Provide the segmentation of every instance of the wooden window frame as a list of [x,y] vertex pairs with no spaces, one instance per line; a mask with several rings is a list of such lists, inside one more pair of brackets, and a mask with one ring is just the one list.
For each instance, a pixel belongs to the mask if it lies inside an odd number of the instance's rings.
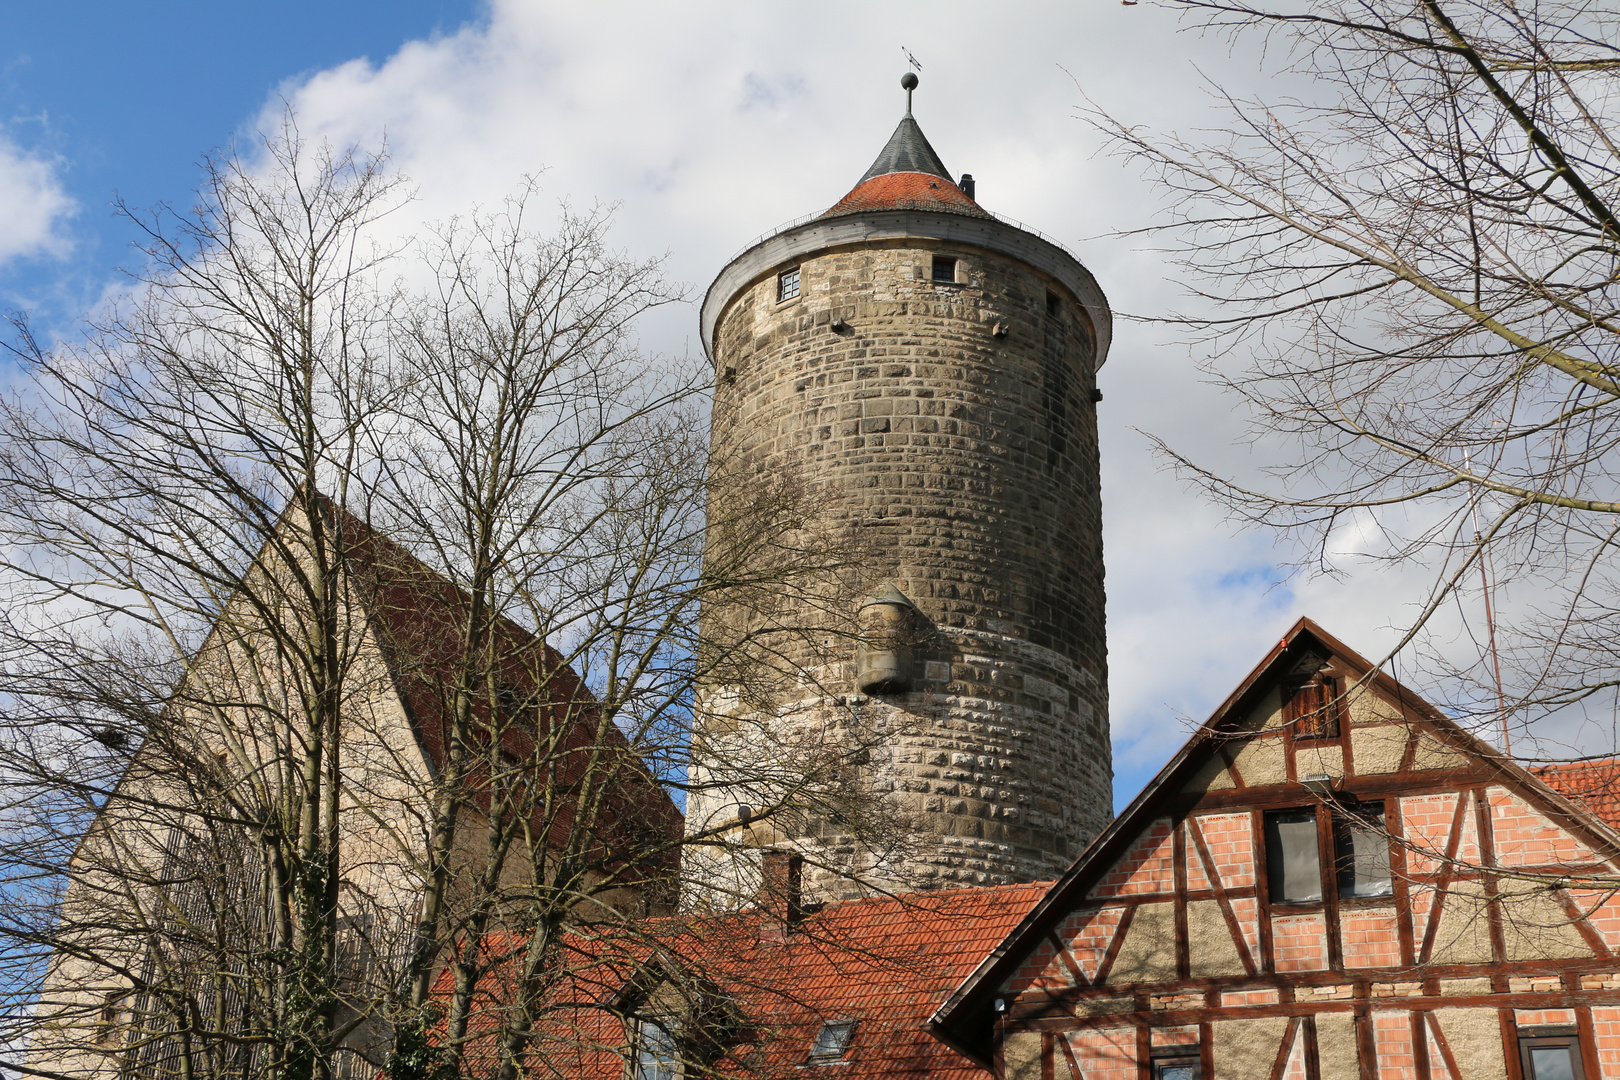
[[1191,1080],[1203,1080],[1202,1043],[1155,1047],[1149,1053],[1149,1072],[1150,1080],[1164,1080],[1163,1073],[1164,1068],[1169,1065],[1190,1065],[1192,1072]]
[[[1338,679],[1331,674],[1319,673],[1308,678],[1284,682],[1282,689],[1283,721],[1293,741],[1317,744],[1339,741],[1344,724],[1342,697]],[[1304,699],[1315,697],[1313,705]]]
[[1572,1080],[1586,1080],[1584,1054],[1578,1026],[1560,1026],[1540,1028],[1518,1028],[1518,1049],[1522,1080],[1543,1080],[1536,1076],[1533,1066],[1532,1052],[1535,1048],[1560,1046],[1567,1048],[1572,1064]]
[[[1330,821],[1333,851],[1333,882],[1340,906],[1384,906],[1394,902],[1395,871],[1391,854],[1394,844],[1388,828],[1387,808],[1384,800],[1370,800],[1365,803],[1350,803],[1342,808],[1335,808],[1330,811]],[[1388,886],[1386,891],[1374,894],[1360,895],[1345,891],[1344,873],[1347,863],[1353,864],[1354,848],[1350,833],[1355,827],[1355,819],[1366,820],[1375,811],[1378,823],[1366,830],[1382,838],[1385,844],[1384,864],[1388,875]]]
[[[1363,807],[1369,813],[1375,806],[1382,822],[1376,831],[1392,848],[1384,802],[1380,800],[1362,804],[1354,803],[1341,807],[1322,804],[1267,810],[1262,813],[1262,837],[1265,847],[1265,891],[1269,907],[1291,911],[1310,911],[1331,906],[1384,906],[1394,902],[1394,872],[1392,860],[1385,859],[1390,868],[1390,891],[1373,895],[1359,896],[1343,892],[1343,869],[1347,859],[1353,859],[1354,851],[1348,842],[1352,818],[1362,816],[1356,812]],[[1314,899],[1289,899],[1278,897],[1273,890],[1274,869],[1271,857],[1272,845],[1272,821],[1285,816],[1315,815],[1316,827],[1317,868],[1320,894]]]
[[638,1015],[632,1017],[631,1028],[632,1035],[626,1062],[626,1080],[656,1080],[660,1074],[652,1072],[642,1072],[642,1051],[645,1044],[644,1030],[648,1027],[656,1027],[669,1038],[670,1068],[666,1075],[672,1080],[679,1080],[685,1076],[684,1060],[681,1054],[680,1024],[676,1018],[662,1015]]

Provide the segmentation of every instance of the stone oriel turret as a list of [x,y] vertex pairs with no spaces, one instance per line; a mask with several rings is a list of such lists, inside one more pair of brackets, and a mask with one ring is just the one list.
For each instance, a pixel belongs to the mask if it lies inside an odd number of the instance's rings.
[[[1111,787],[1095,375],[1109,347],[1112,316],[1088,270],[1059,245],[991,216],[951,178],[909,111],[905,118],[857,186],[823,215],[758,242],[724,268],[707,293],[701,314],[703,339],[718,368],[711,443],[737,485],[759,476],[796,476],[814,490],[818,527],[858,542],[862,561],[841,585],[852,633],[826,637],[830,654],[795,656],[808,675],[765,707],[798,729],[858,727],[872,744],[858,759],[862,782],[887,793],[918,830],[915,845],[882,870],[900,888],[1029,880],[1057,875],[1110,819]],[[806,835],[771,835],[763,841],[859,862],[861,854],[835,823],[820,822]],[[688,828],[709,827],[748,798],[723,791],[691,798]],[[746,619],[747,613],[710,608],[705,620]],[[725,762],[698,762],[707,777],[724,780]],[[807,610],[807,624],[830,618]]]

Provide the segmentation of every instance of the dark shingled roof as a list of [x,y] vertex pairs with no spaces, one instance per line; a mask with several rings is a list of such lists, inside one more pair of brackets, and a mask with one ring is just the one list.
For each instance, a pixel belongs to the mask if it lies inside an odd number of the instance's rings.
[[902,119],[888,142],[872,165],[861,178],[862,182],[887,174],[904,172],[927,173],[950,180],[951,175],[929,143],[914,118],[908,113]]
[[989,217],[953,180],[912,116],[907,112],[881,153],[854,188],[822,216],[829,217],[871,211],[915,209],[963,214],[968,216]]

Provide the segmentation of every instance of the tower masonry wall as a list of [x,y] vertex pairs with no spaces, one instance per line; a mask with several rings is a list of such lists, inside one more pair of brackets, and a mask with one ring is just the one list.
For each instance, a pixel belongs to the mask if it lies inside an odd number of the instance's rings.
[[[874,869],[895,888],[924,888],[1050,878],[1062,871],[1111,817],[1111,758],[1107,716],[1101,516],[1094,380],[1097,334],[1084,308],[1064,285],[1015,259],[984,249],[908,237],[818,251],[771,271],[738,291],[721,313],[714,342],[717,373],[712,440],[717,459],[733,462],[732,476],[792,474],[815,489],[820,527],[859,546],[859,568],[840,582],[850,612],[885,582],[897,586],[920,612],[909,690],[892,694],[859,694],[854,684],[854,644],[822,656],[788,643],[786,660],[801,665],[800,691],[776,703],[780,724],[855,728],[871,740],[865,780],[915,826],[915,843],[883,862],[832,823],[788,839],[839,863]],[[699,828],[724,810],[725,791],[694,796],[687,820]],[[778,273],[797,265],[800,295],[778,302]],[[934,281],[935,258],[957,260],[950,281]],[[806,881],[823,892],[837,892],[829,875]],[[706,620],[749,617],[711,608]],[[723,778],[725,764],[714,762],[707,775]]]

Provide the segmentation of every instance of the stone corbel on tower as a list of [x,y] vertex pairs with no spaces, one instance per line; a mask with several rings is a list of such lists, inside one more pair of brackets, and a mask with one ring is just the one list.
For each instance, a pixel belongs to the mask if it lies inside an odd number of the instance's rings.
[[921,616],[910,600],[891,583],[887,583],[862,604],[858,612],[860,639],[857,661],[857,686],[862,693],[873,695],[891,695],[906,693],[912,686],[913,648]]

